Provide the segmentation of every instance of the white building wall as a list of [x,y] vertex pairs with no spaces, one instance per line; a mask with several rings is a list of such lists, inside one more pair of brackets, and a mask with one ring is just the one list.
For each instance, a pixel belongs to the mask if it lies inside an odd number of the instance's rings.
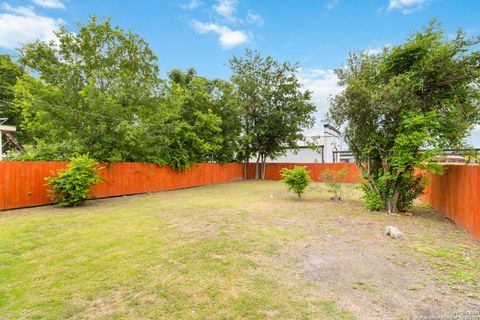
[[339,158],[337,154],[334,160],[334,157],[333,151],[341,151],[342,147],[341,142],[341,136],[338,131],[329,125],[325,125],[324,128],[323,138],[324,156],[324,162],[327,163],[339,162]]
[[[316,145],[315,149],[311,148],[307,148],[304,142],[299,143],[300,148],[297,150],[288,149],[284,155],[275,159],[267,158],[266,163],[327,163],[340,162],[339,154],[336,154],[336,158],[334,159],[333,151],[342,151],[342,141],[340,132],[330,125],[326,124],[324,127],[323,135],[319,136],[306,137],[310,145]],[[256,156],[254,156],[250,159],[251,163],[256,161]]]
[[267,158],[266,162],[269,163],[322,163],[322,148],[315,150],[308,148],[301,148],[295,154],[295,151],[291,149],[287,150],[286,154],[275,159],[271,159]]

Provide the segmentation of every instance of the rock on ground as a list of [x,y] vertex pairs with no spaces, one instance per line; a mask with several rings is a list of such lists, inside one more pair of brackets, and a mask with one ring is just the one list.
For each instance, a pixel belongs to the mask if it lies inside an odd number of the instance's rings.
[[404,238],[404,234],[403,233],[399,228],[392,226],[387,226],[384,233],[385,235],[395,239],[400,239]]

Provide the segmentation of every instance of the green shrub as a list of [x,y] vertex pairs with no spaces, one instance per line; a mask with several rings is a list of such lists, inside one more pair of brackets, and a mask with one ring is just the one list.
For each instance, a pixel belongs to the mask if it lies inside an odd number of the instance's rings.
[[340,181],[345,177],[347,176],[349,172],[347,168],[343,168],[343,169],[336,171],[330,170],[326,170],[322,173],[322,177],[323,181],[327,186],[329,193],[330,191],[333,195],[332,200],[336,201],[340,201],[341,199],[341,195],[342,185]]
[[47,182],[47,185],[51,186],[50,194],[51,198],[61,206],[69,207],[81,204],[88,198],[91,186],[101,181],[99,173],[98,163],[87,155],[82,155],[71,158],[67,168],[59,171],[56,176],[46,178]]
[[[411,209],[414,200],[423,194],[424,188],[426,184],[426,179],[425,175],[416,175],[412,173],[410,174],[405,174],[402,178],[400,185],[401,192],[398,201],[398,206],[399,212],[405,212]],[[367,209],[374,211],[388,210],[388,205],[385,200],[390,198],[394,191],[386,188],[386,184],[384,180],[379,179],[376,184],[379,194],[373,190],[366,184],[362,186],[365,196],[366,205]]]
[[365,194],[365,202],[366,208],[372,211],[378,211],[386,209],[381,198],[379,194],[370,190],[368,186],[367,185],[363,185],[362,187]]
[[304,193],[311,182],[310,173],[306,168],[302,166],[296,166],[292,169],[284,168],[280,171],[283,178],[282,180],[287,186],[289,191],[293,191],[297,194],[299,199],[301,199],[301,195]]
[[410,175],[405,175],[405,176],[401,183],[401,187],[402,193],[400,194],[398,207],[400,212],[405,212],[411,209],[413,205],[414,200],[424,193],[424,188],[426,184],[426,179],[425,175],[416,175],[412,174]]

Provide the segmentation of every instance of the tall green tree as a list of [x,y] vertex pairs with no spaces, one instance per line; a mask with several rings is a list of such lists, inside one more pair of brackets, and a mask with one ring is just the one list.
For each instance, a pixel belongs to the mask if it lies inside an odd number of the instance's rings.
[[233,73],[231,80],[235,85],[238,95],[239,102],[242,108],[242,137],[243,151],[241,155],[246,163],[252,156],[256,156],[256,178],[264,179],[266,157],[275,158],[285,153],[286,148],[295,148],[299,140],[303,138],[302,130],[313,126],[314,120],[313,113],[316,109],[311,100],[312,93],[304,89],[296,76],[298,65],[287,62],[281,63],[269,56],[263,58],[259,52],[247,50],[244,57],[234,57],[230,59],[230,66]]
[[463,31],[459,30],[454,38],[448,38],[439,24],[432,22],[428,27],[411,35],[403,44],[385,48],[379,55],[351,54],[347,65],[335,71],[344,90],[331,101],[330,117],[339,126],[345,126],[345,138],[356,159],[357,164],[365,177],[365,186],[367,205],[372,209],[394,212],[407,210],[417,196],[424,191],[424,178],[415,174],[415,168],[436,171],[442,169],[432,163],[441,148],[458,148],[468,133],[479,120],[480,103],[479,98],[480,53],[475,50],[480,38],[467,39]]
[[31,73],[39,77],[28,77],[15,85],[16,104],[22,111],[23,118],[20,129],[29,133],[30,140],[25,142],[31,143],[34,157],[49,159],[65,159],[76,153],[88,153],[99,161],[121,161],[142,159],[140,148],[147,133],[142,125],[146,121],[145,114],[149,114],[151,110],[159,108],[158,102],[162,83],[158,76],[159,70],[157,58],[144,39],[130,31],[126,32],[117,26],[112,26],[109,20],[102,20],[92,17],[88,24],[79,24],[78,32],[71,32],[63,28],[57,33],[57,42],[36,42],[25,45],[20,51],[20,61]]
[[196,70],[192,68],[184,72],[175,68],[169,74],[169,91],[167,97],[167,104],[170,109],[174,109],[178,115],[178,119],[182,124],[182,131],[187,139],[181,143],[176,142],[178,154],[190,154],[184,159],[191,159],[191,162],[218,162],[222,163],[234,161],[239,149],[238,138],[240,127],[239,109],[235,99],[235,94],[232,84],[226,81],[217,79],[211,80],[197,75]]

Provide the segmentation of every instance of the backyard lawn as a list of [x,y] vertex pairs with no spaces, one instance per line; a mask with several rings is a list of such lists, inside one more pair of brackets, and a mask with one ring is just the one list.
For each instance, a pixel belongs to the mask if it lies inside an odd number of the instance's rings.
[[[361,192],[354,186],[348,186],[342,203],[334,203],[323,185],[317,183],[300,201],[279,182],[240,182],[175,191],[90,201],[83,207],[64,209],[51,206],[0,212],[0,319],[405,319],[415,315],[448,315],[454,312],[480,311],[480,245],[467,233],[446,219],[420,204],[406,216],[391,216],[366,211],[361,200]],[[398,226],[405,234],[407,239],[395,240],[383,236],[386,225]]]

